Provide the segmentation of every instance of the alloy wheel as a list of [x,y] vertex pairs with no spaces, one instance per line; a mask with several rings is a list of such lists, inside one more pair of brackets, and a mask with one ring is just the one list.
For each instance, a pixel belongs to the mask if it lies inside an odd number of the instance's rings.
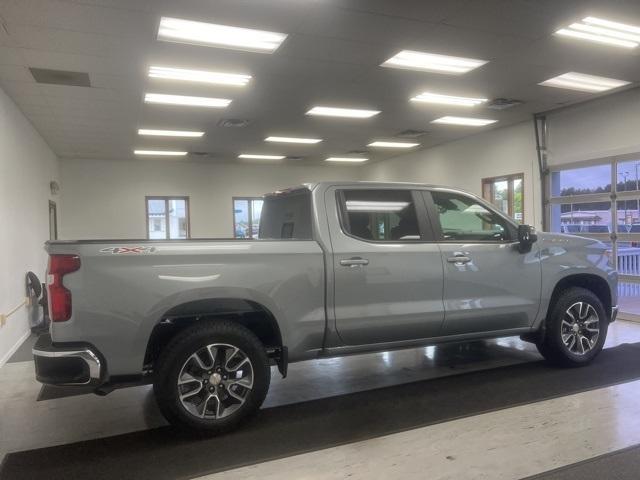
[[576,302],[567,309],[562,320],[561,334],[563,343],[571,353],[578,355],[584,355],[591,351],[597,344],[600,333],[600,319],[594,307],[590,304],[586,302]]
[[229,416],[239,409],[246,401],[253,387],[254,370],[250,360],[246,353],[237,347],[227,344],[214,343],[201,348],[191,355],[183,365],[178,376],[177,384],[180,401],[185,410],[195,417],[209,419],[221,419]]

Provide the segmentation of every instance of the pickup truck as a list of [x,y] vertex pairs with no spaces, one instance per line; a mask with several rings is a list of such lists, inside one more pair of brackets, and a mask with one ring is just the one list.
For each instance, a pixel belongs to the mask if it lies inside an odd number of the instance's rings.
[[45,245],[50,257],[47,277],[51,323],[50,333],[39,338],[33,350],[37,380],[46,384],[91,386],[98,395],[131,384],[152,383],[159,408],[172,424],[217,433],[227,431],[258,410],[268,392],[272,365],[285,377],[289,363],[317,358],[516,335],[534,344],[549,362],[567,367],[586,365],[602,350],[609,324],[617,314],[617,275],[606,246],[595,240],[559,234],[537,233],[528,225],[520,225],[479,197],[455,189],[417,184],[360,182],[325,182],[305,185],[265,195],[258,239],[130,240],[51,241]]

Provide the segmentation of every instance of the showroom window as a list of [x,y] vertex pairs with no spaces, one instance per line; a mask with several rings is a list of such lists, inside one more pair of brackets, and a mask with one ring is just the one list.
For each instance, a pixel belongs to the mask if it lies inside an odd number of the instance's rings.
[[185,239],[190,238],[189,197],[147,197],[146,199],[147,231],[147,238],[152,239]]
[[548,202],[548,229],[553,232],[578,235],[597,239],[609,246],[608,257],[620,273],[619,298],[621,310],[636,314],[640,313],[636,299],[640,286],[640,155],[627,155],[625,156],[586,162],[581,164],[564,167],[551,167],[548,184],[549,197]]
[[258,238],[261,214],[264,201],[262,197],[233,197],[233,213],[234,223],[233,228],[234,234],[234,238]]
[[495,212],[491,211],[471,197],[454,193],[441,191],[433,191],[431,193],[440,224],[443,239],[449,241],[474,242],[498,242],[509,241],[513,238],[512,229],[509,225],[508,221]]
[[352,236],[366,241],[398,242],[413,241],[421,239],[412,192],[408,190],[343,190],[338,192],[338,199],[340,203],[343,230]]
[[524,223],[524,173],[496,177],[486,178],[482,180],[482,186],[483,198],[491,203],[503,212],[519,223]]

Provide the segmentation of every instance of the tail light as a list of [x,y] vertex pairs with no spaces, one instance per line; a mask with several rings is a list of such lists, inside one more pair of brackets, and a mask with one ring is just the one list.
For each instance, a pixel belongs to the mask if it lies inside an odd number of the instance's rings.
[[53,322],[62,322],[70,319],[72,311],[72,297],[71,293],[63,284],[63,277],[67,274],[77,271],[81,266],[80,258],[76,255],[51,255],[49,259],[47,281],[49,297],[49,313],[50,317]]

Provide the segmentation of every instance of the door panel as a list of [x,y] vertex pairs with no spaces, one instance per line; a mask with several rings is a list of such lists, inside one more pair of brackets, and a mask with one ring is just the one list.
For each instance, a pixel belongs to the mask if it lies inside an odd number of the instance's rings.
[[437,234],[441,238],[440,246],[444,267],[444,293],[445,320],[442,335],[449,335],[520,328],[526,328],[533,323],[540,305],[541,277],[541,267],[536,243],[529,253],[520,253],[515,237],[516,227],[494,211],[485,203],[472,197],[444,190],[434,190],[432,199],[429,193],[424,194]]
[[[337,331],[346,345],[358,345],[426,338],[439,335],[444,317],[442,259],[437,243],[424,242],[422,237],[417,238],[405,218],[399,220],[384,210],[361,215],[364,204],[383,202],[383,208],[392,209],[404,202],[392,201],[393,195],[388,192],[379,194],[379,200],[375,200],[377,194],[369,188],[364,196],[352,195],[352,200],[345,200],[334,187],[327,191],[325,198],[333,251],[334,287],[334,311]],[[357,211],[353,217],[353,231],[345,232],[341,224],[337,206],[339,197]],[[420,213],[426,216],[423,202],[417,202]],[[409,199],[420,199],[412,194]],[[350,213],[342,211],[345,216]]]

